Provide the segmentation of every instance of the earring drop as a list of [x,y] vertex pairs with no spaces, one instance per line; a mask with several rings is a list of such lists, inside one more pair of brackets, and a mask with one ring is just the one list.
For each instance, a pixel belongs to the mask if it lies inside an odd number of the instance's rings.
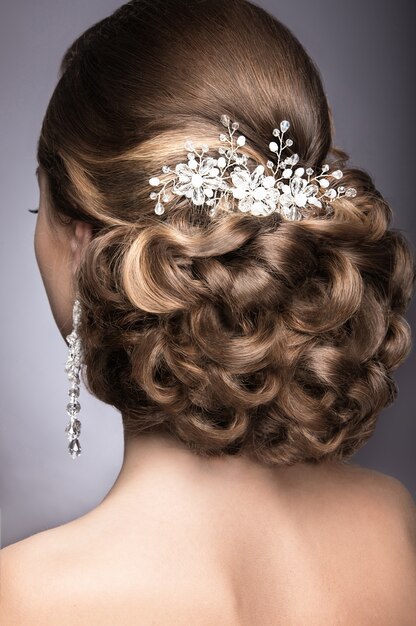
[[80,373],[82,354],[81,340],[78,334],[78,330],[81,314],[81,306],[79,300],[75,299],[73,306],[73,330],[66,338],[68,345],[68,355],[65,370],[68,376],[71,386],[68,392],[70,400],[67,406],[67,414],[70,418],[65,430],[69,441],[68,450],[73,459],[77,458],[81,453],[81,446],[79,440],[81,429],[81,423],[77,416],[81,407],[78,400],[79,396]]

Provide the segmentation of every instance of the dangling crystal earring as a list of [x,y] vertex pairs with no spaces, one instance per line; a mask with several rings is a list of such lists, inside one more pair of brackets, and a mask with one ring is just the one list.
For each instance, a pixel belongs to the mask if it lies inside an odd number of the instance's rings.
[[73,459],[77,458],[81,453],[81,446],[78,439],[81,431],[81,423],[77,416],[81,407],[78,400],[79,395],[80,373],[82,354],[82,350],[81,341],[78,334],[78,330],[81,314],[81,306],[79,300],[75,299],[73,306],[73,330],[66,338],[69,348],[65,370],[67,373],[71,386],[68,393],[70,397],[70,401],[67,406],[67,413],[70,418],[65,430],[69,441],[68,450]]

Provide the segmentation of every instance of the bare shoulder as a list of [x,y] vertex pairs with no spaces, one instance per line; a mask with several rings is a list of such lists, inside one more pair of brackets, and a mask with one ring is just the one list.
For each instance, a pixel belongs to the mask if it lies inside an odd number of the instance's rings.
[[[382,519],[399,524],[409,532],[409,537],[415,539],[416,527],[416,504],[411,493],[405,485],[398,479],[390,475],[356,465],[346,465],[345,468],[349,479],[354,483],[356,496],[365,507],[377,513],[382,515]],[[360,480],[355,480],[357,476]]]
[[[304,550],[311,561],[321,567],[323,583],[317,594],[323,607],[333,601],[333,615],[338,615],[340,605],[346,606],[343,618],[347,623],[389,625],[397,624],[404,625],[416,623],[416,508],[411,494],[405,485],[394,477],[358,465],[328,462],[309,472],[303,470],[299,475],[300,481],[307,480],[307,489],[302,489],[302,498],[299,503],[301,532],[305,539]],[[305,578],[302,582],[304,588],[310,579],[307,569]]]
[[371,495],[368,506],[372,530],[374,524],[379,530],[378,537],[380,541],[380,547],[384,553],[390,547],[392,573],[396,575],[399,583],[399,575],[409,581],[409,591],[413,590],[413,597],[415,596],[416,584],[416,504],[409,490],[399,479],[373,470],[367,470],[366,475],[359,501],[365,506],[367,492]]
[[[74,519],[74,522],[41,532],[0,550],[0,624],[6,626],[49,626],[71,626],[75,622],[80,626],[108,626],[139,623],[144,626],[157,623],[174,626],[187,626],[197,620],[201,626],[216,623],[221,619],[218,607],[220,605],[222,617],[228,608],[226,591],[219,593],[209,601],[212,595],[208,586],[204,600],[206,604],[204,616],[196,615],[193,596],[198,586],[193,576],[185,575],[181,584],[180,566],[166,563],[166,579],[163,573],[164,567],[156,553],[156,545],[141,541],[140,534],[134,538],[134,543],[126,546],[122,539],[114,537],[116,546],[113,550],[107,534],[104,542],[95,539],[104,529]],[[230,619],[222,623],[232,626],[237,624]]]
[[368,584],[365,579],[371,575],[371,581],[381,592],[380,603],[386,605],[386,611],[397,612],[397,615],[403,615],[403,622],[397,621],[397,623],[416,623],[416,505],[411,493],[405,485],[395,477],[373,470],[354,465],[345,466],[346,493],[351,494],[347,500],[350,504],[350,515],[346,515],[344,519],[350,524],[350,545],[356,546],[355,559],[367,560],[360,569],[363,574],[363,584]]
[[391,540],[398,539],[407,539],[409,546],[416,550],[416,504],[408,488],[398,479],[390,475],[354,464],[334,464],[328,463],[322,474],[322,481],[335,509],[350,510],[357,520],[362,522],[363,531],[366,526],[373,529],[372,524],[376,522],[379,529],[390,536]]
[[79,519],[39,532],[0,550],[0,623],[9,626],[48,626],[56,625],[57,610],[59,614],[59,622],[61,626],[70,625],[69,611],[76,608],[78,602],[82,597],[82,587],[78,587],[79,580],[81,585],[85,583],[83,562],[88,562],[88,556],[85,552],[86,537],[81,535],[77,540],[77,526]]
[[[0,623],[9,626],[56,626],[56,614],[61,626],[73,623],[75,613],[77,625],[135,624],[140,613],[140,624],[202,624],[200,613],[194,614],[198,577],[188,558],[166,560],[165,556],[172,551],[172,541],[163,551],[161,535],[153,536],[142,527],[140,532],[129,533],[117,517],[111,525],[97,516],[89,520],[79,520],[39,533],[0,550]],[[296,571],[295,589],[299,587],[302,562],[322,563],[325,583],[322,597],[328,602],[328,583],[333,596],[350,605],[357,602],[349,624],[416,624],[416,505],[407,487],[394,477],[355,465],[328,465],[321,470],[308,469],[296,474],[290,503],[297,507],[302,523],[293,525],[304,537],[302,554],[294,552],[290,571]],[[199,607],[204,602],[206,624],[218,623],[237,624],[227,581],[217,575],[217,569],[209,569],[201,562],[196,564],[204,574],[203,593],[199,594]],[[261,506],[260,502],[253,518],[253,541],[250,545],[250,555],[256,542],[265,549],[262,533],[256,532]],[[254,604],[261,595],[257,581],[250,593],[251,575],[242,579],[245,596],[250,595]],[[282,580],[281,559],[277,555],[265,580],[277,581]],[[286,543],[277,538],[276,545],[267,545],[267,554],[279,554]],[[208,606],[221,606],[222,617],[208,613]],[[310,571],[305,569],[303,583],[311,584]],[[372,621],[376,608],[381,612],[378,621]],[[367,622],[363,617],[364,605],[370,612]],[[217,597],[208,599],[205,594],[211,590]],[[282,576],[288,585],[289,575],[285,569]],[[236,565],[241,570],[241,555]],[[226,606],[229,618],[223,619]],[[166,573],[160,578],[161,568]],[[301,492],[306,498],[297,498]]]
[[[7,624],[18,626],[29,623],[37,624],[34,613],[42,602],[45,606],[50,596],[50,556],[53,543],[53,537],[57,534],[52,531],[44,531],[10,545],[0,550],[0,624]],[[38,621],[46,626],[48,622]]]

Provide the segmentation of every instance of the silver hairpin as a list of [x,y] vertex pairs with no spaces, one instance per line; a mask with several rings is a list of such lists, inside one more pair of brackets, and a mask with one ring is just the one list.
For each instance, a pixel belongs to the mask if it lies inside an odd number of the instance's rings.
[[228,130],[228,134],[219,134],[220,141],[229,145],[218,149],[220,155],[217,159],[203,154],[209,151],[208,144],[202,144],[200,154],[195,148],[193,141],[187,140],[184,145],[188,153],[188,163],[178,163],[173,170],[166,164],[162,166],[162,173],[169,175],[162,181],[156,175],[148,180],[152,187],[163,186],[158,192],[152,191],[149,198],[156,200],[155,213],[159,215],[163,214],[165,209],[164,204],[172,198],[172,194],[189,198],[194,205],[200,206],[204,204],[210,207],[209,215],[215,215],[218,204],[222,197],[228,194],[238,201],[238,210],[260,216],[265,216],[277,211],[288,220],[299,220],[315,214],[314,207],[324,210],[326,214],[332,212],[331,202],[343,196],[354,197],[357,193],[355,188],[342,186],[330,187],[330,177],[337,180],[342,178],[343,172],[338,169],[330,173],[328,164],[323,164],[321,173],[314,176],[314,168],[293,167],[299,162],[299,155],[295,153],[282,159],[282,152],[293,145],[292,139],[283,137],[291,124],[286,120],[280,121],[280,128],[273,129],[273,135],[277,141],[270,142],[269,149],[277,155],[277,163],[267,160],[268,173],[262,164],[257,165],[252,172],[247,168],[248,157],[237,150],[246,144],[246,137],[240,134],[236,140],[234,136],[239,127],[238,121],[231,124],[229,116],[224,114],[220,118],[222,123]]

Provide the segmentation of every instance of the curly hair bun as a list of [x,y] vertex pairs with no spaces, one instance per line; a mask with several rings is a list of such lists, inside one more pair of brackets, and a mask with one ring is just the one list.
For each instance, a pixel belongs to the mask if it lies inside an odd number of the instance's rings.
[[[204,0],[192,3],[182,0],[131,1],[78,37],[62,61],[62,75],[49,104],[39,141],[38,158],[48,175],[55,219],[82,219],[94,225],[94,234],[75,279],[84,314],[80,329],[86,367],[86,384],[94,395],[121,411],[126,435],[135,436],[144,431],[168,432],[200,455],[248,453],[267,465],[349,458],[370,437],[380,411],[395,400],[397,389],[391,374],[406,358],[411,348],[411,330],[404,316],[415,286],[415,259],[404,235],[390,228],[391,210],[365,170],[347,166],[348,154],[332,145],[331,115],[318,70],[295,36],[275,18],[246,0]],[[156,217],[147,182],[164,163],[179,163],[184,157],[184,141],[190,137],[215,147],[221,129],[219,116],[227,110],[248,140],[245,154],[266,165],[270,130],[282,119],[289,119],[301,164],[318,167],[329,159],[344,172],[345,185],[357,188],[357,196],[336,199],[331,217],[288,221],[277,214],[261,218],[229,210],[209,219],[203,207],[191,208],[185,198],[169,204],[163,216]]]

